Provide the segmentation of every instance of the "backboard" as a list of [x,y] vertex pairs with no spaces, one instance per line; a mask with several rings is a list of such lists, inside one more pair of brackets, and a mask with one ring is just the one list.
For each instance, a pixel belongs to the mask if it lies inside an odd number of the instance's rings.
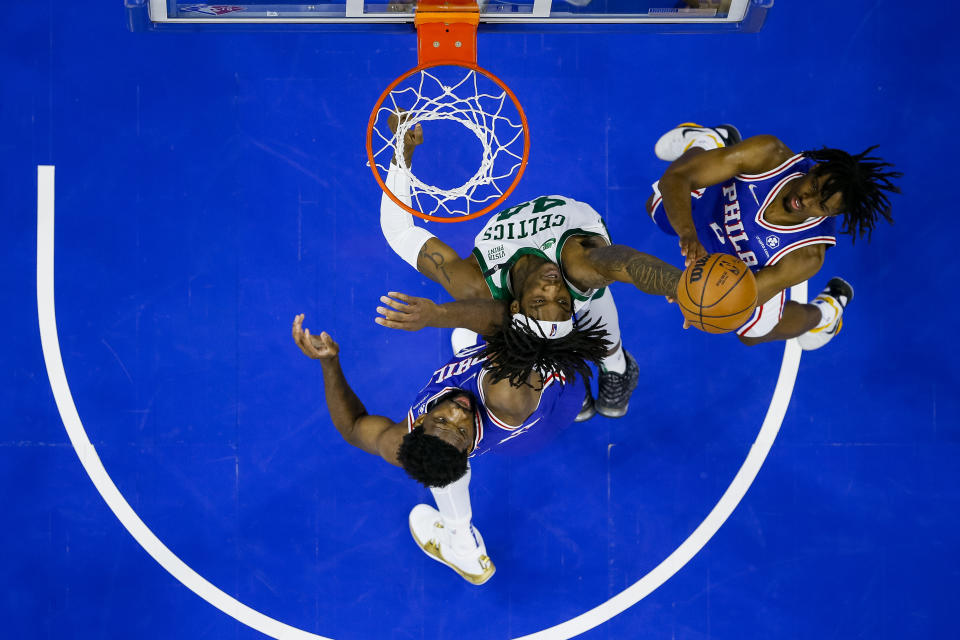
[[[626,28],[659,31],[758,31],[773,0],[487,0],[479,2],[481,29],[501,29],[548,30],[556,27],[613,29]],[[322,27],[410,25],[414,19],[417,1],[406,0],[317,0],[309,4],[285,3],[261,0],[245,0],[232,4],[212,4],[173,0],[126,0],[131,16],[131,24],[154,28],[214,25],[256,25],[288,28],[298,25],[315,28]]]

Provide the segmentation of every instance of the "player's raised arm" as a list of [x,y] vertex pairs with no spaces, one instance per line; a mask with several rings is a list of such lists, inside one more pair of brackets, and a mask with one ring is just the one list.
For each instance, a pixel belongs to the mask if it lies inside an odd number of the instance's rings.
[[377,307],[377,312],[383,316],[374,320],[382,326],[409,331],[416,331],[425,327],[450,328],[462,327],[483,335],[489,335],[500,328],[506,320],[509,306],[506,302],[489,299],[473,299],[437,304],[426,298],[416,297],[397,292],[391,292],[386,296],[381,296],[380,301],[384,306]]
[[[399,206],[384,192],[381,197],[380,218],[382,232],[389,245],[402,259],[427,277],[441,285],[455,299],[476,297],[483,292],[483,278],[477,267],[468,260],[462,259],[452,248],[425,229],[415,225],[413,215]],[[385,183],[390,192],[407,205],[411,205],[410,185],[408,175],[401,170],[395,157],[389,168]],[[418,125],[404,133],[404,166],[411,166],[414,149],[423,142],[422,126]],[[400,121],[397,116],[391,115],[389,121],[390,129],[395,132]]]
[[739,174],[757,174],[774,168],[792,156],[792,152],[775,136],[761,135],[746,139],[738,144],[707,151],[697,149],[686,153],[670,165],[659,181],[658,187],[663,200],[663,206],[670,224],[679,237],[680,248],[687,265],[708,254],[698,239],[692,217],[691,192],[701,188],[719,184]]
[[600,288],[617,281],[634,284],[637,288],[646,293],[674,297],[681,275],[681,270],[653,256],[624,245],[610,245],[587,248],[571,245],[571,249],[576,249],[565,254],[565,269],[571,280],[581,286],[592,288]]
[[318,336],[312,336],[308,329],[301,327],[305,315],[301,314],[295,317],[292,332],[294,341],[304,354],[313,359],[320,361],[323,373],[325,397],[332,421],[340,434],[348,443],[374,455],[378,455],[393,465],[400,466],[397,455],[401,441],[406,432],[404,423],[396,423],[383,416],[369,415],[364,406],[346,381],[338,359],[339,347],[327,333],[322,333]]

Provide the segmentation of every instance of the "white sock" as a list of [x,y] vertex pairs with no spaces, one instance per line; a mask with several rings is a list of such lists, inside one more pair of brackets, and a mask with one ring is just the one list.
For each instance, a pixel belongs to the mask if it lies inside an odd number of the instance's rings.
[[626,361],[623,349],[621,345],[614,354],[607,356],[601,360],[601,365],[604,371],[622,374],[626,372]]
[[455,552],[465,553],[476,549],[478,543],[473,534],[471,525],[472,511],[469,494],[469,484],[472,470],[468,467],[467,472],[458,480],[442,488],[431,487],[430,489],[442,518],[445,529],[450,537],[450,543]]
[[813,330],[818,330],[829,326],[836,320],[842,309],[841,305],[836,299],[829,295],[825,294],[821,294],[811,302],[821,311],[821,320]]
[[[590,302],[587,313],[584,318],[585,324],[591,324],[599,318],[604,329],[609,334],[607,338],[612,345],[619,345],[621,341],[618,313],[609,286],[601,297]],[[612,354],[607,356],[601,360],[601,366],[606,372],[624,373],[626,369],[626,362],[622,345]]]

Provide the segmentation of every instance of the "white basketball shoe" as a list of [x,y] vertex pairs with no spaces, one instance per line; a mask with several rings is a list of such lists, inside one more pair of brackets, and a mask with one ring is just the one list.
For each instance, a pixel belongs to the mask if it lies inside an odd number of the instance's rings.
[[854,292],[852,286],[840,277],[834,277],[828,283],[826,288],[811,302],[819,307],[822,317],[820,324],[813,329],[799,336],[797,340],[802,349],[807,351],[819,349],[832,339],[842,328],[842,317],[845,307],[853,298]]
[[710,150],[729,146],[740,142],[742,138],[739,132],[734,126],[726,124],[713,127],[705,127],[692,123],[682,123],[661,136],[655,144],[655,153],[658,158],[665,161],[672,161],[676,160],[689,149],[695,147]]
[[450,534],[445,527],[440,512],[426,504],[418,504],[410,511],[409,524],[412,536],[422,550],[430,557],[448,566],[471,584],[481,585],[491,578],[495,571],[495,566],[487,555],[483,540],[478,530],[469,524],[473,544],[472,548],[463,550],[454,548],[450,540]]

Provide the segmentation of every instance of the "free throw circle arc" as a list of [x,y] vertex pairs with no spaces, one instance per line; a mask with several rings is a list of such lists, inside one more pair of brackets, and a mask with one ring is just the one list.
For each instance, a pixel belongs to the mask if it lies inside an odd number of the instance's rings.
[[[233,598],[205,579],[173,553],[147,526],[120,492],[106,470],[85,430],[70,391],[60,351],[54,300],[54,199],[53,166],[39,166],[38,171],[37,231],[37,307],[41,344],[48,378],[57,408],[71,443],[83,467],[96,489],[122,525],[145,551],[172,576],[205,601],[245,625],[277,640],[331,640],[276,620]],[[773,396],[759,432],[746,458],[726,491],[704,520],[676,550],[634,584],[580,615],[516,640],[566,640],[598,626],[639,602],[674,575],[699,552],[733,512],[755,479],[775,440],[789,404],[802,353],[794,339],[786,343]],[[807,282],[791,288],[792,299],[802,302],[807,300]]]

